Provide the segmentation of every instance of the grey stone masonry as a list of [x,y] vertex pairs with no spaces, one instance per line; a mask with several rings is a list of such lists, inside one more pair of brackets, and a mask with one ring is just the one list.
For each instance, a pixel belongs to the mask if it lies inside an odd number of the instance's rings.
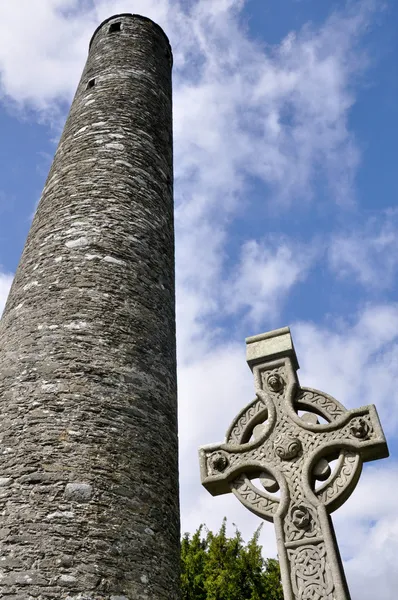
[[375,407],[371,405],[349,410],[332,397],[320,391],[300,386],[297,375],[298,363],[289,328],[284,328],[247,338],[247,361],[254,375],[256,398],[239,413],[227,431],[225,443],[204,446],[200,449],[201,481],[211,494],[216,495],[232,492],[244,506],[260,517],[274,523],[276,533],[284,596],[285,600],[351,600],[345,577],[330,515],[345,502],[354,490],[360,476],[363,462],[388,457],[388,448]]
[[172,56],[169,43],[161,28],[145,17],[123,14],[104,21],[94,34],[86,64],[21,259],[0,325],[0,593],[1,600],[173,600],[179,597],[179,526],[176,382],[171,81]]

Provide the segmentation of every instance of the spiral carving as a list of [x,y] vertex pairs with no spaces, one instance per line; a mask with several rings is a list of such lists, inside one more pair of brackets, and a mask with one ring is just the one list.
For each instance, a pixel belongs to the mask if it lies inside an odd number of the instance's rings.
[[300,440],[296,437],[279,434],[274,441],[274,450],[276,455],[283,460],[289,460],[295,458],[299,453],[302,448]]

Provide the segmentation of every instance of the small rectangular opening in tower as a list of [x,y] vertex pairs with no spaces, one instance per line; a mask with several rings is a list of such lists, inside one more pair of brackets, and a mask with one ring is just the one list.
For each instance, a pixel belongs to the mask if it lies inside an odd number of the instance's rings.
[[86,89],[89,89],[94,87],[96,82],[95,78],[93,78],[89,80],[87,84]]
[[121,29],[121,22],[116,22],[111,24],[110,23],[109,29],[109,33],[119,32]]

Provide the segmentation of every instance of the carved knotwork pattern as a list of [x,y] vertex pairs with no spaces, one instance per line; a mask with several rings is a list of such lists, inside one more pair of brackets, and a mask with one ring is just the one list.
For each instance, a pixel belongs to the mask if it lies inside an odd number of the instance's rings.
[[250,422],[253,419],[263,411],[266,411],[266,407],[264,403],[261,398],[257,398],[252,402],[238,419],[237,419],[226,440],[227,444],[236,445],[241,444],[247,428]]
[[367,439],[371,438],[374,431],[369,414],[360,417],[356,417],[352,419],[342,427],[330,430],[316,432],[302,431],[300,436],[307,456],[312,451],[320,447],[327,442],[334,442],[352,439],[352,440],[357,439],[353,435],[351,429],[354,426],[359,426],[359,422],[363,420],[366,424],[368,429]]
[[301,546],[294,549],[288,549],[288,557],[291,567],[291,577],[292,585],[296,600],[334,600],[333,595],[334,586],[326,558],[326,550],[324,542],[318,544]]
[[333,398],[327,396],[310,390],[300,389],[296,395],[295,401],[301,403],[314,406],[314,407],[319,409],[321,413],[331,421],[335,420],[346,412],[345,408]]
[[253,508],[257,514],[262,514],[266,517],[272,517],[276,512],[279,506],[279,500],[269,498],[255,490],[255,489],[245,474],[243,474],[236,479],[231,483],[231,488],[235,490],[241,497],[241,498]]
[[359,458],[356,452],[345,451],[344,453],[342,462],[336,474],[332,474],[332,477],[328,485],[316,492],[318,498],[323,504],[328,504],[345,489],[347,483],[351,478],[357,467]]
[[[288,484],[291,500],[297,504],[301,503],[304,499],[302,490],[301,479],[301,475],[304,458],[302,448],[298,453],[297,457],[290,461],[284,460],[282,463],[278,455],[276,456],[270,444],[267,445],[266,457],[269,462],[283,474]],[[276,439],[281,437],[286,439],[293,438],[298,431],[298,427],[285,417],[281,417],[280,424],[277,430]]]

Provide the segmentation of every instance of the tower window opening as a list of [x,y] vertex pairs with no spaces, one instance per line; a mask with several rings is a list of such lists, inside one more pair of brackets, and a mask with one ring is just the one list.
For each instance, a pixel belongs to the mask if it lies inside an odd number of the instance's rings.
[[121,31],[121,22],[116,22],[111,24],[110,23],[109,29],[109,33],[113,33]]
[[86,89],[89,89],[94,87],[96,83],[96,82],[95,78],[93,78],[89,80],[87,84]]

